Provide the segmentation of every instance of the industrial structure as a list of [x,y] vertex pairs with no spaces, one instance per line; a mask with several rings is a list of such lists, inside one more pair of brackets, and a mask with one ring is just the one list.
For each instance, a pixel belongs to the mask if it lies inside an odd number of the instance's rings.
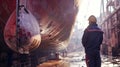
[[102,52],[104,55],[113,56],[120,56],[120,0],[102,0],[101,3],[101,9],[100,20],[99,18],[100,22],[99,20],[100,23],[99,24],[104,32],[104,38],[102,46]]
[[[75,20],[80,6],[79,5],[82,0],[0,0],[0,67],[33,67],[40,66],[40,64],[49,60],[59,60],[59,55],[62,54],[66,57],[67,50],[68,44],[70,47],[68,50],[71,50],[71,52],[78,51],[80,51],[84,48],[80,48],[83,46],[77,46],[81,44],[79,41],[81,37],[77,37],[80,35],[82,35],[83,30],[80,30],[76,28],[77,29],[73,35],[79,35],[77,36],[73,36],[72,41],[70,46],[69,44],[70,36],[71,38],[71,33],[75,25]],[[104,32],[104,38],[101,49],[102,54],[110,56],[120,56],[120,0],[101,0],[101,11],[99,19],[99,23],[98,23]],[[73,48],[74,50],[70,49]]]
[[57,59],[58,52],[63,51],[68,46],[68,42],[70,38],[73,27],[75,23],[76,16],[78,12],[79,2],[81,0],[0,0],[0,49],[0,66],[3,67],[35,67],[42,62],[44,62],[49,59]]

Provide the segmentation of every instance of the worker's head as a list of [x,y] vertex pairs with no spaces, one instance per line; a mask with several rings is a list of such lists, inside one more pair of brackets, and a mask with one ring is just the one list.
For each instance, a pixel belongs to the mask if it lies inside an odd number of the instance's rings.
[[88,18],[89,24],[96,23],[97,21],[96,17],[93,15],[92,15]]

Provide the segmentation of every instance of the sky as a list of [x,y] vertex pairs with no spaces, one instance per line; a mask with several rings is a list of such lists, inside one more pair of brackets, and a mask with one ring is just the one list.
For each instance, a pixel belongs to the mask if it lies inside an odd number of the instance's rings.
[[[88,23],[88,17],[91,15],[96,15],[94,16],[99,17],[100,12],[100,8],[101,0],[82,0],[82,2],[81,2],[79,10],[76,21],[78,23],[76,23],[79,29],[85,29],[87,27]],[[88,6],[89,6],[89,7],[88,8]]]

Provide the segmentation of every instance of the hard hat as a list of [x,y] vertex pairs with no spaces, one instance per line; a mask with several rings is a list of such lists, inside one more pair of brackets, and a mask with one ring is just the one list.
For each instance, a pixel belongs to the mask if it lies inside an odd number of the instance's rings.
[[97,21],[96,17],[93,15],[91,15],[88,19],[89,23],[96,23]]

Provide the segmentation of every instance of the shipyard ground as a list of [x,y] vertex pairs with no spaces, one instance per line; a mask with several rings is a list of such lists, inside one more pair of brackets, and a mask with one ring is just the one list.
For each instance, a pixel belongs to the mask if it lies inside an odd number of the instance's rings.
[[[37,67],[86,67],[84,55],[84,53],[73,52],[75,53],[68,54],[67,57],[62,58],[61,60],[50,60],[45,62],[38,65]],[[102,60],[102,66],[100,67],[120,67],[120,58],[119,57],[113,58],[109,56],[110,57],[106,56],[102,56],[104,55],[101,56]]]

